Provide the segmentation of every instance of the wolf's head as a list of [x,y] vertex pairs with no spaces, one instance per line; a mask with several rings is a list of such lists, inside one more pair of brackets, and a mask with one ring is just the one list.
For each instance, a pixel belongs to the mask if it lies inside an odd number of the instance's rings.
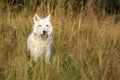
[[34,21],[33,30],[34,34],[38,35],[39,36],[44,39],[47,39],[52,33],[52,25],[50,21],[50,13],[48,16],[44,18],[40,18],[36,13],[34,16]]

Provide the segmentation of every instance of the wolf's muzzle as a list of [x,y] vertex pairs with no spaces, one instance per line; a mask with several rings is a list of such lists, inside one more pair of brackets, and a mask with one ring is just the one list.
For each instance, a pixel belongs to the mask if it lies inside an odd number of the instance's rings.
[[48,37],[47,30],[46,32],[44,29],[43,34],[41,34],[41,37],[45,39],[49,38]]
[[47,34],[47,30],[46,32],[44,29],[43,34]]

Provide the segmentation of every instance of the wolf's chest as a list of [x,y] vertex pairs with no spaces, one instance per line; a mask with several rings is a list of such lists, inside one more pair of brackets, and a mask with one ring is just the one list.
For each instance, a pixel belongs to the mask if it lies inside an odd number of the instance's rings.
[[33,48],[39,50],[45,50],[47,46],[45,42],[37,40],[35,41],[34,41],[31,43]]
[[33,41],[29,44],[31,44],[31,48],[33,48],[29,50],[31,50],[31,54],[38,56],[40,56],[44,53],[46,52],[47,48],[47,46],[45,42],[40,41],[36,40],[37,41]]

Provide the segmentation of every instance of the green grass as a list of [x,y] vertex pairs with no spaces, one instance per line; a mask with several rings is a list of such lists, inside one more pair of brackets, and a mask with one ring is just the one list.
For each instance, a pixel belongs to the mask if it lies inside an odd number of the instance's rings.
[[29,54],[26,50],[26,43],[28,35],[32,32],[33,18],[34,14],[33,12],[29,12],[24,8],[21,12],[17,13],[13,13],[9,12],[9,7],[4,14],[3,10],[0,13],[0,80],[119,80],[120,78],[120,26],[119,28],[120,23],[119,20],[116,24],[114,17],[115,16],[107,16],[106,18],[106,14],[102,14],[101,19],[98,18],[90,8],[86,8],[85,11],[84,11],[77,15],[77,16],[72,14],[71,8],[67,15],[65,15],[65,11],[61,8],[65,7],[58,4],[55,10],[50,12],[49,7],[47,7],[48,11],[47,12],[40,10],[44,7],[39,6],[36,12],[43,17],[48,15],[48,13],[51,13],[51,19],[53,26],[54,31],[53,32],[53,53],[52,64],[50,65],[45,64],[44,62],[40,61],[36,64],[30,64],[30,60],[28,58]]

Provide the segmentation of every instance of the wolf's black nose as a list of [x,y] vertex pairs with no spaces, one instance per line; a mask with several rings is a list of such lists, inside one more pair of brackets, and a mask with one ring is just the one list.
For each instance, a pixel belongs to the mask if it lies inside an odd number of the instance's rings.
[[43,33],[44,34],[46,34],[48,32],[44,30]]

